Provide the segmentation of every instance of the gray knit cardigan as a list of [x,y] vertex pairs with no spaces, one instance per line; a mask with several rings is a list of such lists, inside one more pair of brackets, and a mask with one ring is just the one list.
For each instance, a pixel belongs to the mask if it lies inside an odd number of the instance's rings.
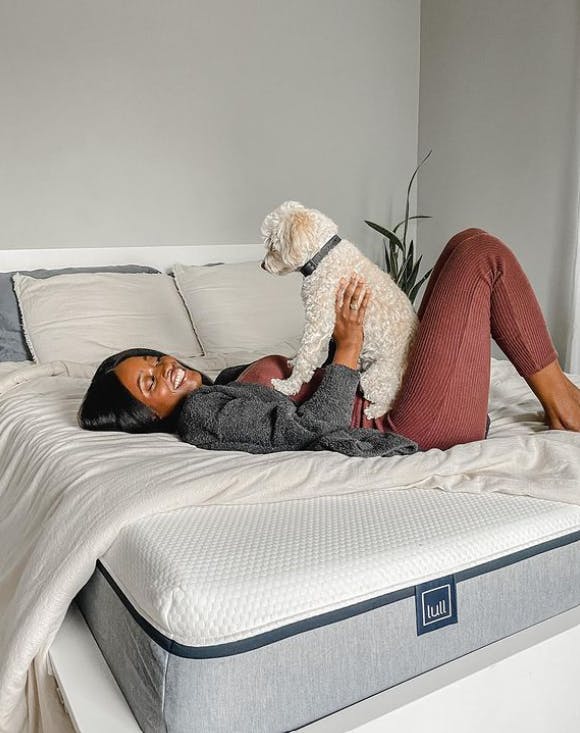
[[265,453],[301,450],[331,450],[350,456],[373,457],[415,453],[418,449],[417,444],[402,436],[373,429],[350,428],[353,404],[359,381],[359,372],[341,364],[329,364],[325,369],[323,379],[313,395],[300,405],[276,390],[257,384],[232,383],[200,387],[184,399],[177,422],[177,433],[181,440],[205,449],[242,451],[250,453]]

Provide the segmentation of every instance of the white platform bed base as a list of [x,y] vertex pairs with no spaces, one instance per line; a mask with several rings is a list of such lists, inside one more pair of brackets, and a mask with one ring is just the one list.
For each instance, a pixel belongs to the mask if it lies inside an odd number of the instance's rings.
[[[580,728],[580,606],[446,664],[302,728],[309,733],[388,733],[392,731],[410,733],[465,733],[513,732],[540,733],[576,733]],[[73,604],[50,650],[50,663],[63,700],[78,733],[133,733],[140,730],[78,608]],[[221,245],[7,250],[0,252],[0,270],[7,270],[124,264],[144,264],[167,270],[173,263],[197,264],[259,260],[264,252],[261,244]]]
[[[580,702],[578,691],[580,676],[580,606],[407,681],[300,729],[305,733],[425,733],[490,733],[524,732],[529,733],[576,733],[580,728]],[[78,733],[136,733],[140,730],[97,645],[78,608],[73,603],[49,653],[50,664],[67,711]]]
[[42,268],[89,267],[130,264],[145,265],[162,270],[166,270],[176,263],[199,265],[218,262],[226,262],[233,263],[261,259],[264,253],[263,244],[240,244],[235,245],[163,246],[86,248],[6,250],[0,251],[0,271],[29,270]]

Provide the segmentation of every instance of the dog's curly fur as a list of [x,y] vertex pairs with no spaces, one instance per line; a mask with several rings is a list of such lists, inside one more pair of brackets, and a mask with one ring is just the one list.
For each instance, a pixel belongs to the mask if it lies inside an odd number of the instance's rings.
[[[293,369],[291,376],[286,380],[273,379],[272,384],[277,390],[289,395],[296,394],[303,383],[309,381],[315,369],[324,363],[334,328],[336,291],[341,277],[348,278],[354,270],[363,277],[372,294],[365,317],[364,330],[364,342],[358,365],[362,372],[360,383],[365,397],[371,404],[364,410],[367,418],[375,418],[387,413],[400,387],[407,361],[408,353],[419,321],[408,298],[389,275],[363,255],[353,243],[344,239],[326,255],[312,274],[305,278],[302,289],[302,295],[305,311],[305,327],[298,353],[291,362]],[[338,230],[337,225],[318,210],[306,208],[297,202],[287,201],[266,216],[261,229],[267,251],[262,264],[263,268],[273,274],[287,274],[300,269]]]

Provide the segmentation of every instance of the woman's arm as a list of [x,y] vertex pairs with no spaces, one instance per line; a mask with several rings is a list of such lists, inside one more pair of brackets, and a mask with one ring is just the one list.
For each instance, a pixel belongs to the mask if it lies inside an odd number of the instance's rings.
[[312,396],[303,402],[296,410],[296,414],[302,425],[312,432],[319,434],[340,428],[348,428],[351,422],[354,400],[359,383],[359,372],[345,364],[334,362],[325,367],[323,379]]
[[370,296],[362,278],[357,278],[354,272],[349,281],[341,280],[337,291],[335,303],[335,326],[333,335],[336,345],[332,363],[326,366],[323,379],[313,395],[298,408],[297,413],[305,425],[316,432],[338,427],[350,427],[353,404],[359,382],[358,362],[364,339],[363,323]]
[[335,325],[333,335],[336,344],[336,348],[333,359],[333,363],[347,366],[353,369],[357,369],[364,338],[364,319],[371,292],[366,287],[362,278],[358,277],[353,273],[349,281],[341,280],[337,291],[335,305]]

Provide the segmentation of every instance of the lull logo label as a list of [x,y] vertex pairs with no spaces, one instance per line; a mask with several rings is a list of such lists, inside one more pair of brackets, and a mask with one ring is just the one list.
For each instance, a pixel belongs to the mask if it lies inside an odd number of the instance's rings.
[[422,584],[416,586],[415,599],[416,597],[417,633],[420,635],[453,623],[457,623],[456,592],[454,576],[449,576]]

